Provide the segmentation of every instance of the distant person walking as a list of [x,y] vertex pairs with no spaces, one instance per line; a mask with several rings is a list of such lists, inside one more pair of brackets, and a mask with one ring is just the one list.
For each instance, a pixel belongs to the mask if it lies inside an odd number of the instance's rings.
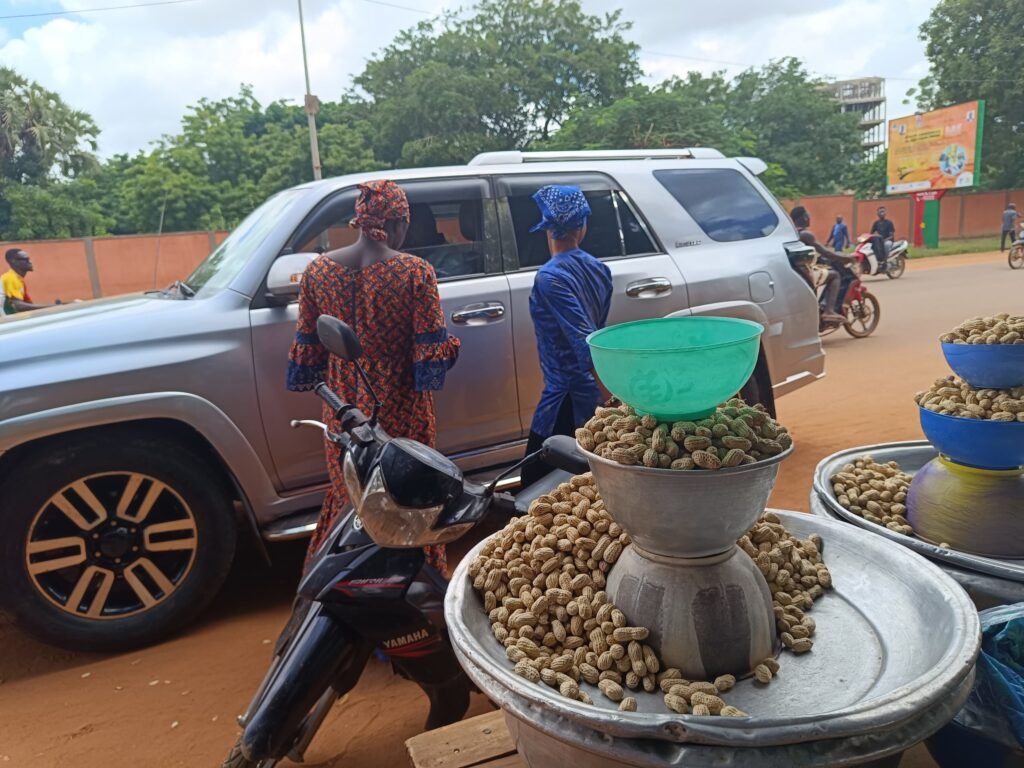
[[826,246],[832,246],[837,252],[842,252],[851,241],[849,230],[841,215],[837,215],[835,224],[833,227],[830,235],[826,242]]
[[1005,251],[1007,236],[1009,237],[1011,247],[1017,236],[1017,231],[1018,221],[1021,215],[1017,210],[1015,204],[1010,202],[1002,214],[1001,243],[1000,250]]
[[44,308],[51,305],[34,304],[29,295],[25,278],[34,268],[28,253],[18,248],[13,248],[6,251],[5,258],[9,268],[0,278],[0,285],[3,291],[3,314],[9,315],[21,312]]

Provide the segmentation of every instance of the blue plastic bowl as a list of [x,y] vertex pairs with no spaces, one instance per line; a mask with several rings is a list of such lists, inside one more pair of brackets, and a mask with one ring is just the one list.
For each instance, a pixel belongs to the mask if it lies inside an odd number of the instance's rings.
[[955,344],[943,342],[942,349],[947,363],[960,378],[976,388],[1003,389],[1024,386],[1024,345],[992,344]]
[[973,467],[996,470],[1017,468],[1024,465],[1024,422],[1003,422],[955,417],[936,413],[919,407],[921,427],[926,437],[939,452],[954,462]]

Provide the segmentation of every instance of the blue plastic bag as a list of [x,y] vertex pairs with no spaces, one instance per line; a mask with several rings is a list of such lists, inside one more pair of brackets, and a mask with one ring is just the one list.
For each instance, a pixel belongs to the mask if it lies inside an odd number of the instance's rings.
[[956,722],[981,733],[1009,747],[1024,747],[1024,602],[985,610],[980,613],[983,641],[976,669],[976,682],[968,701],[956,718]]

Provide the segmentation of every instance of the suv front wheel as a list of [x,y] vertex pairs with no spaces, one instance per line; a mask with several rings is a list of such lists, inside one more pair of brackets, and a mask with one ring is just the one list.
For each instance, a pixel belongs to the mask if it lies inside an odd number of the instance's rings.
[[131,435],[80,436],[29,457],[7,475],[0,492],[5,513],[0,518],[0,578],[10,606],[24,628],[46,642],[76,650],[105,651],[123,650],[160,640],[195,617],[213,599],[228,573],[236,549],[237,523],[231,499],[223,483],[200,458],[186,448]]

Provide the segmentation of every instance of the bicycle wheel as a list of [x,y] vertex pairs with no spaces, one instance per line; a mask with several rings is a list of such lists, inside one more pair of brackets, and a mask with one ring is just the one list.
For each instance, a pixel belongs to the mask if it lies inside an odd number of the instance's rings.
[[877,328],[880,318],[880,306],[876,297],[872,294],[865,291],[862,299],[851,301],[847,309],[848,318],[844,328],[850,335],[856,338],[863,338],[868,336]]

